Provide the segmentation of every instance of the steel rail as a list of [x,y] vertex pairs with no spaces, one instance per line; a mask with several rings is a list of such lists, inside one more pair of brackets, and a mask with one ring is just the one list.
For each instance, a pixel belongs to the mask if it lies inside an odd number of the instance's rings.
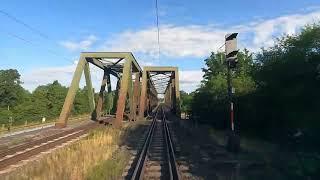
[[167,121],[166,116],[162,106],[163,118],[163,124],[166,137],[166,143],[168,148],[166,149],[168,150],[167,153],[169,161],[170,171],[170,179],[177,180],[181,179],[180,176],[177,163],[176,164],[176,160],[173,145],[170,132],[168,126],[167,122],[166,123],[166,119]]
[[17,164],[19,162],[23,160],[26,160],[33,156],[51,149],[56,147],[57,146],[76,138],[81,136],[87,133],[93,127],[97,127],[95,123],[91,123],[93,124],[86,127],[78,128],[76,129],[78,130],[70,131],[66,131],[69,133],[59,133],[60,137],[54,136],[57,139],[49,139],[45,138],[41,139],[43,143],[37,144],[39,143],[35,144],[33,143],[29,144],[28,149],[24,146],[22,147],[26,148],[23,150],[20,146],[20,151],[16,151],[14,154],[10,153],[12,155],[3,157],[0,160],[0,170],[3,170],[7,168],[11,165]]
[[[0,151],[0,158],[5,157],[5,156],[14,154],[27,148],[35,146],[47,141],[53,140],[55,139],[77,131],[81,129],[83,129],[83,124],[82,126],[76,127],[66,131],[59,132],[49,136],[44,137],[44,138],[33,140],[29,142],[24,143],[16,145],[16,146],[10,147],[7,149],[3,149],[5,150]],[[86,126],[94,126],[94,123],[89,123],[91,124],[86,124]]]
[[138,180],[142,177],[144,170],[146,159],[147,154],[150,146],[152,137],[153,135],[156,122],[156,117],[158,113],[158,109],[157,109],[155,117],[153,119],[151,126],[150,126],[148,134],[142,149],[137,163],[135,169],[131,178],[131,180]]
[[164,113],[163,107],[158,106],[156,110],[156,112],[151,125],[150,126],[145,142],[139,156],[138,162],[137,162],[133,173],[131,177],[131,180],[139,180],[143,179],[143,175],[145,174],[145,168],[147,160],[147,155],[149,151],[156,124],[157,118],[158,115],[161,110],[162,112],[162,118],[161,118],[163,123],[162,128],[163,133],[164,131],[164,136],[167,160],[168,160],[169,175],[169,179],[172,180],[179,180],[180,176],[175,159],[174,151],[172,142],[168,126],[166,122],[165,111]]

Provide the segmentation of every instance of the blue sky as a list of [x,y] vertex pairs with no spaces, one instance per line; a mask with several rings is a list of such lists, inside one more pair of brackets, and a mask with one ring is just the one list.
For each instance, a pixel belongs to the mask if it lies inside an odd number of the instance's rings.
[[[69,85],[76,61],[81,51],[132,51],[141,65],[171,65],[180,67],[180,73],[181,89],[188,91],[192,91],[198,86],[202,75],[201,69],[204,65],[203,61],[212,51],[216,51],[223,43],[224,35],[231,32],[239,32],[239,48],[247,48],[254,52],[258,51],[260,47],[271,47],[275,38],[283,34],[296,34],[302,26],[308,23],[320,21],[320,2],[316,0],[289,0],[275,1],[245,0],[241,1],[229,0],[222,1],[202,0],[195,1],[187,0],[182,1],[158,0],[159,5],[160,41],[161,54],[158,60],[157,49],[155,6],[155,1],[138,1],[120,0],[116,1],[100,0],[82,1],[84,0],[70,1],[29,0],[27,4],[19,0],[2,0],[0,19],[1,23],[0,34],[0,50],[1,56],[0,69],[15,68],[22,74],[22,79],[26,88],[32,91],[37,85],[49,83],[56,79],[65,85]],[[93,69],[95,85],[97,88],[101,80],[101,73]],[[18,23],[3,13],[6,13],[28,25]]]

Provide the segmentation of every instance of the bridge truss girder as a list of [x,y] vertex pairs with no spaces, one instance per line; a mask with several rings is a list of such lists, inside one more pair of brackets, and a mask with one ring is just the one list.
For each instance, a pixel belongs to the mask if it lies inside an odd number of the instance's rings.
[[[56,123],[56,127],[66,127],[67,123],[74,101],[76,93],[79,88],[79,84],[83,71],[85,75],[86,85],[88,89],[88,95],[90,111],[92,114],[92,119],[97,120],[101,116],[101,112],[104,100],[104,92],[107,85],[108,93],[111,93],[111,87],[110,74],[118,78],[117,86],[116,90],[117,94],[116,117],[113,123],[116,127],[121,127],[125,111],[126,104],[126,100],[129,99],[129,108],[130,112],[128,114],[130,120],[134,120],[136,119],[139,96],[140,92],[140,79],[142,71],[132,53],[128,52],[82,52],[70,86],[58,121]],[[94,65],[104,71],[97,104],[95,104],[94,95],[91,78],[89,63]],[[112,59],[116,59],[116,62],[107,61]],[[133,74],[135,79],[133,83],[132,78]],[[121,61],[126,61],[122,64],[120,64]]]
[[[164,94],[164,99],[165,103],[171,107],[173,111],[180,117],[180,101],[179,80],[178,67],[155,66],[146,66],[143,70],[141,87],[141,91],[139,111],[139,117],[142,118],[155,106],[158,104],[158,99],[157,94]],[[160,74],[163,76],[159,78],[153,78],[158,75]],[[156,88],[161,90],[164,92],[157,92]]]

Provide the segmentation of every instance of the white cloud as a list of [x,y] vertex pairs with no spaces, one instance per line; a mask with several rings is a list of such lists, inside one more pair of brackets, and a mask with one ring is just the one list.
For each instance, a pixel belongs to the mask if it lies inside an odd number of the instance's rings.
[[[69,87],[71,83],[76,66],[76,64],[71,64],[73,65],[69,65],[60,67],[45,67],[36,69],[23,73],[22,76],[23,86],[27,89],[31,91],[32,91],[37,87],[40,85],[43,85],[51,83],[55,80],[57,80],[63,85]],[[100,89],[103,73],[103,71],[97,67],[93,65],[90,65],[90,69],[92,82],[94,88],[97,93]],[[85,84],[85,79],[83,73],[82,74],[82,75],[80,83],[80,87],[83,87]],[[112,89],[115,89],[116,83],[116,78],[111,77],[111,81],[112,85]]]
[[[191,26],[183,26],[165,25],[160,27],[160,47],[161,51],[164,55],[173,57],[194,56],[204,56],[208,54],[208,50],[217,47],[223,43],[223,38],[225,31],[220,30],[216,30],[212,27],[189,25]],[[156,28],[153,27],[134,32],[130,31],[123,32],[116,37],[106,42],[102,49],[110,50],[115,51],[131,51],[141,53],[148,55],[152,57],[156,57],[158,52],[157,39],[157,32]]]
[[[202,58],[209,55],[210,51],[216,51],[224,42],[224,37],[226,33],[235,32],[239,32],[238,40],[239,48],[247,48],[254,51],[258,51],[260,47],[271,47],[274,43],[274,39],[283,34],[293,34],[298,32],[300,28],[306,24],[316,22],[320,20],[320,10],[317,8],[312,10],[312,12],[291,14],[269,19],[261,20],[256,20],[246,23],[228,27],[223,27],[208,25],[186,25],[182,26],[172,25],[162,25],[160,28],[160,46],[162,54],[172,58],[193,57]],[[142,58],[137,58],[138,63],[142,66],[147,65],[157,65],[156,57],[158,52],[157,41],[157,31],[155,27],[151,27],[135,31],[126,31],[115,35],[100,46],[99,50],[114,51],[129,51]],[[58,80],[64,85],[69,86],[75,68],[75,64],[69,66],[49,68],[42,68],[30,71],[22,75],[25,87],[30,90],[41,84],[45,84],[50,83],[54,80]],[[180,88],[188,92],[193,91],[200,83],[203,74],[201,70],[196,70],[180,71]],[[90,35],[80,42],[70,41],[62,41],[61,45],[68,49],[73,51],[80,50],[86,50],[92,47],[97,40],[94,35]],[[92,70],[92,78],[95,83],[94,87],[98,90],[101,82],[102,73],[98,70]]]
[[91,35],[87,36],[84,40],[78,42],[74,41],[61,41],[60,44],[61,45],[67,49],[73,51],[82,50],[86,50],[90,49],[93,44],[97,41],[97,37],[93,35]]
[[37,68],[23,74],[22,75],[22,81],[24,82],[23,86],[30,90],[34,90],[38,85],[42,85],[46,84],[51,83],[55,80],[57,80],[65,85],[71,82],[73,71],[74,73],[75,65],[72,65],[68,66],[61,67],[41,68]]
[[[287,15],[265,20],[255,21],[228,27],[221,27],[209,25],[186,25],[182,26],[170,25],[164,25],[160,26],[160,48],[162,54],[171,57],[184,57],[188,56],[195,57],[203,57],[208,55],[210,51],[216,51],[224,42],[224,37],[226,33],[235,32],[239,32],[239,47],[244,48],[245,47],[254,51],[256,51],[261,47],[269,47],[273,45],[275,38],[283,34],[291,34],[295,33],[306,24],[316,22],[320,20],[320,10],[312,11],[314,12]],[[137,53],[141,53],[153,57],[157,56],[158,51],[157,40],[157,31],[155,27],[151,27],[136,31],[126,31],[116,35],[104,43],[102,49],[116,51],[131,51]]]
[[201,70],[187,70],[183,71],[179,71],[180,85],[180,89],[186,91],[186,92],[190,92],[196,89],[200,84],[202,79],[203,73]]
[[[65,66],[59,67],[46,67],[40,68],[26,72],[22,74],[22,81],[24,82],[23,86],[32,92],[37,86],[46,84],[51,83],[55,80],[57,80],[63,85],[69,87],[76,67],[76,63],[72,65]],[[199,86],[203,75],[203,72],[200,70],[186,70],[184,71],[179,71],[180,89],[188,92],[192,91]],[[93,86],[98,93],[100,87],[103,73],[100,69],[92,65],[90,68],[91,75]],[[115,89],[116,83],[116,78],[111,78],[112,89]],[[84,75],[82,75],[80,83],[80,87],[83,87],[85,84]]]
[[255,47],[268,47],[272,46],[274,42],[273,41],[275,37],[280,35],[287,34],[291,35],[297,33],[304,25],[312,23],[317,22],[320,20],[320,10],[305,14],[293,14],[279,17],[259,22],[254,25],[253,26],[254,38],[252,43],[251,41],[251,45]]

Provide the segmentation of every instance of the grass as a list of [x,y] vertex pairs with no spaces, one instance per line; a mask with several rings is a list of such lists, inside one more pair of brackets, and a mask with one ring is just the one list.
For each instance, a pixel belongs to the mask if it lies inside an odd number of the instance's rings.
[[92,131],[87,137],[69,146],[59,149],[52,153],[41,158],[37,161],[27,164],[29,165],[24,166],[1,178],[10,180],[21,179],[30,179],[35,180],[39,179],[53,180],[57,179],[62,180],[76,179],[77,180],[86,179],[90,180],[101,179],[121,179],[121,175],[129,160],[130,155],[126,146],[129,141],[141,136],[150,122],[142,121],[137,123],[124,124],[124,126],[121,130],[110,127],[104,127],[100,129]]
[[[319,179],[320,173],[320,155],[316,153],[296,152],[292,150],[288,150],[284,149],[279,145],[253,138],[245,137],[241,136],[241,147],[246,153],[241,153],[236,157],[240,160],[246,160],[259,161],[264,163],[264,168],[257,171],[253,171],[253,170],[245,172],[245,179],[249,179],[250,176],[252,180],[253,179],[260,179],[263,177],[262,179],[290,179]],[[222,131],[212,129],[209,129],[209,134],[210,138],[214,139],[218,144],[223,145],[225,144],[225,133]]]
[[118,179],[122,179],[122,174],[124,169],[130,160],[131,156],[129,152],[128,147],[134,148],[136,143],[147,129],[149,127],[150,121],[146,121],[145,120],[141,121],[138,121],[134,123],[127,124],[125,125],[129,125],[125,128],[123,128],[122,134],[120,140],[121,148],[118,148],[112,155],[112,157],[107,160],[102,162],[95,166],[90,168],[89,172],[87,174],[86,179],[91,180],[109,179],[111,180]]
[[[271,153],[277,151],[277,145],[264,141],[260,139],[249,138],[242,136],[241,139],[241,148],[246,151],[251,151],[259,153]],[[226,141],[226,136],[225,132],[213,129],[214,128],[210,128],[209,130],[209,134],[211,138],[215,140],[219,145],[225,145]]]
[[[112,154],[118,149],[118,145],[122,131],[116,129],[110,128],[105,128],[91,132],[89,136],[71,145],[64,148],[59,149],[55,152],[44,157],[30,165],[22,167],[18,170],[13,172],[5,177],[5,179],[35,179],[33,180],[42,179],[57,179],[61,180],[68,179],[87,179],[87,177],[92,177],[93,168],[96,167],[103,167],[103,166],[107,160],[112,159]],[[115,171],[119,171],[116,168]],[[122,158],[119,156],[120,160]]]
[[127,151],[123,150],[118,150],[118,151],[114,153],[110,159],[102,162],[98,164],[98,165],[91,168],[90,169],[86,177],[86,179],[91,180],[110,179],[120,179],[121,175],[122,175],[123,169],[126,165],[129,157],[129,153]]

